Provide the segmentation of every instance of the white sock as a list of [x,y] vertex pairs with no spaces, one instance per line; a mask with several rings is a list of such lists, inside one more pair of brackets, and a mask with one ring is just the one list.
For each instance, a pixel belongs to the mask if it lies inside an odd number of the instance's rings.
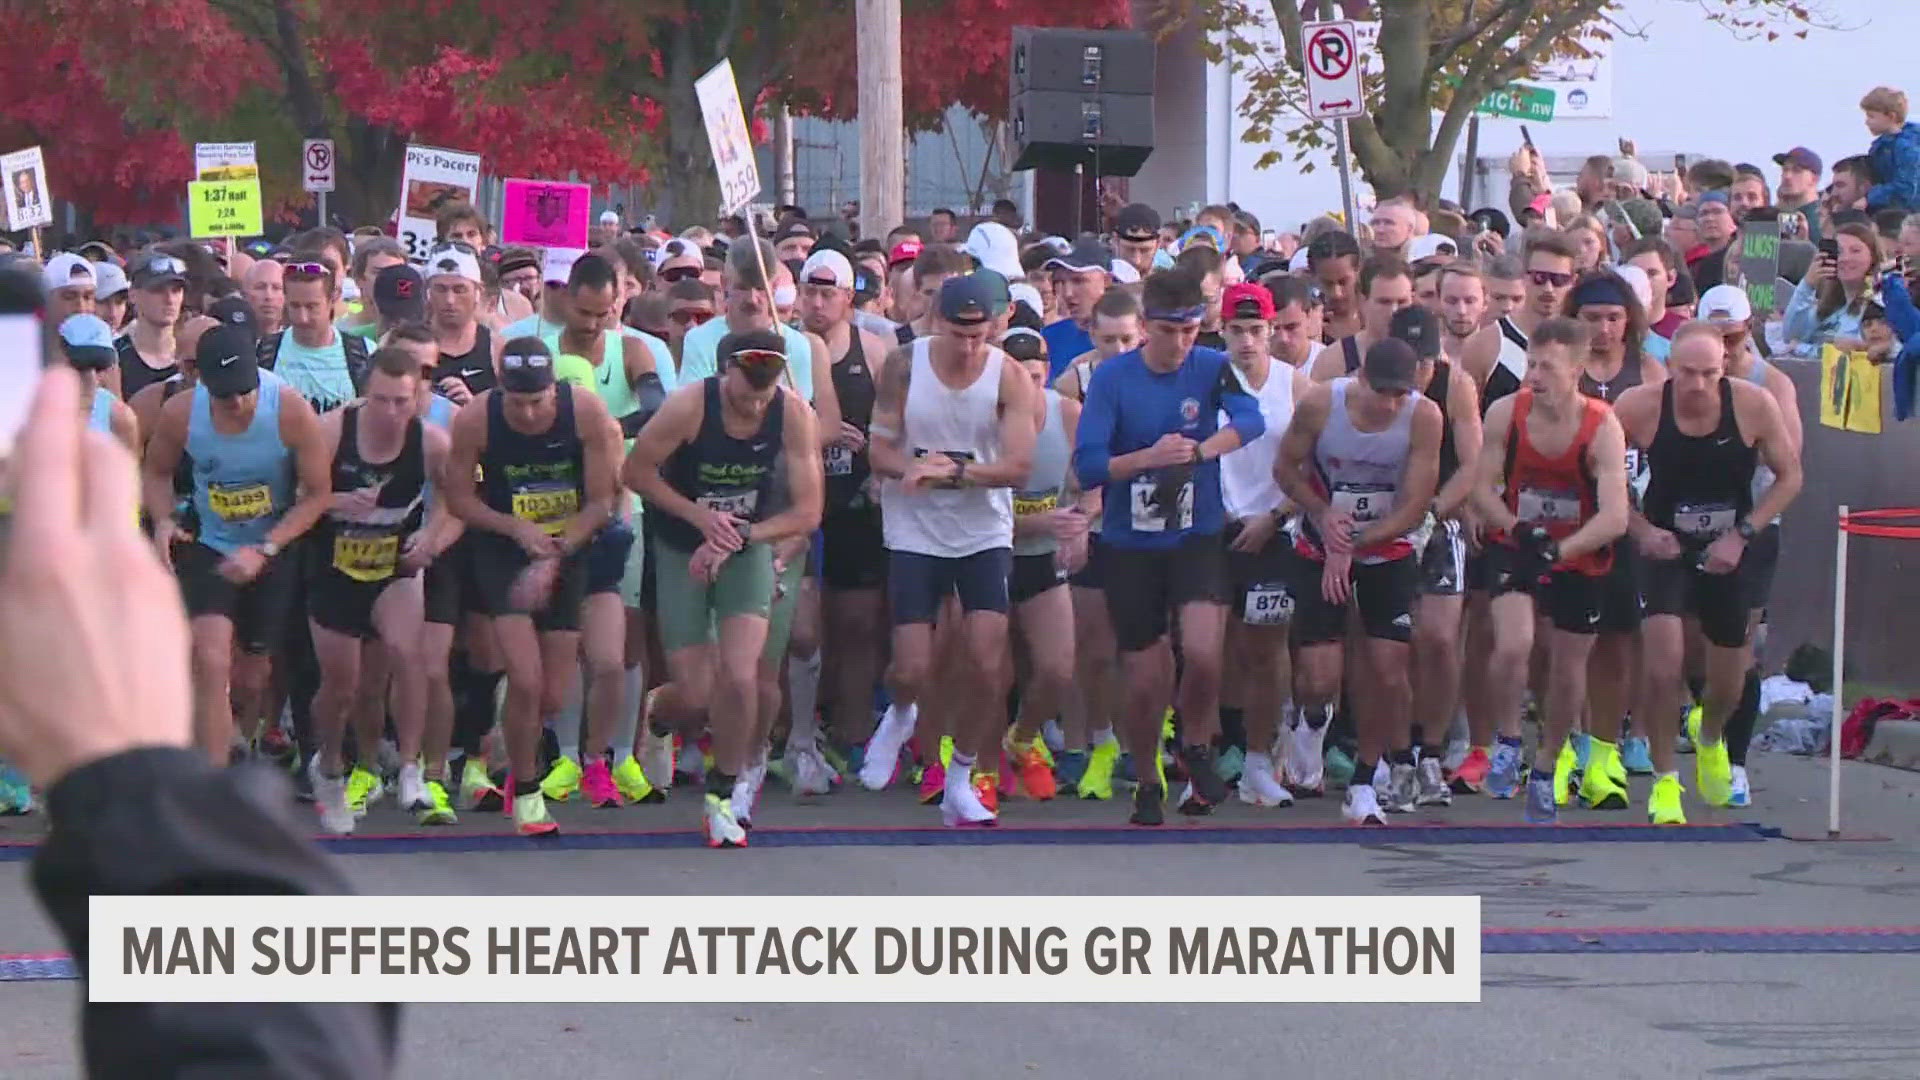
[[788,687],[790,706],[790,729],[787,743],[791,749],[818,745],[819,725],[816,709],[823,656],[817,648],[811,655],[804,657],[789,657],[787,663]]
[[643,666],[636,664],[625,668],[622,679],[623,705],[618,723],[612,737],[614,764],[619,765],[631,758],[636,739],[645,690],[645,680]]
[[561,709],[552,722],[561,755],[579,764],[582,720],[584,708],[586,673],[582,671],[580,677],[576,679]]
[[950,789],[965,790],[971,787],[971,771],[974,764],[974,758],[968,757],[963,761],[963,755],[955,751],[945,773],[945,784]]

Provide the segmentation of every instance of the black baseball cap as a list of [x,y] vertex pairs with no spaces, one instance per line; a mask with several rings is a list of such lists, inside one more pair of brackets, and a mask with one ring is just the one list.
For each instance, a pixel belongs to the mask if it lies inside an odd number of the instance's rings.
[[775,243],[798,237],[814,238],[816,234],[807,222],[800,220],[793,220],[784,225],[774,234],[773,239]]
[[1156,239],[1163,222],[1159,214],[1152,206],[1142,203],[1133,203],[1122,208],[1115,217],[1114,236],[1134,242],[1142,242]]
[[786,361],[786,342],[781,334],[770,329],[727,333],[716,346],[716,355],[722,368],[731,363],[738,363],[749,366],[778,367],[784,366]]
[[237,328],[257,342],[259,335],[259,327],[256,315],[251,306],[244,297],[236,295],[223,298],[212,303],[206,310],[207,315],[219,321],[222,325]]
[[373,287],[373,300],[376,310],[382,318],[396,322],[421,320],[425,312],[425,293],[424,282],[418,270],[408,263],[383,268],[377,275]]
[[147,289],[169,282],[186,282],[188,269],[186,263],[176,256],[162,252],[153,252],[141,258],[135,266],[131,278],[134,288]]
[[539,337],[523,336],[508,341],[504,344],[501,359],[500,386],[508,392],[523,393],[536,393],[555,385],[556,373],[551,352]]
[[261,384],[256,354],[257,343],[253,334],[245,327],[223,323],[207,330],[201,337],[196,349],[196,363],[199,383],[214,397],[231,397],[257,390]]
[[1367,384],[1377,392],[1409,392],[1414,391],[1419,360],[1412,346],[1397,337],[1390,337],[1373,344],[1364,355],[1361,371]]
[[1114,257],[1110,248],[1096,237],[1089,235],[1082,237],[1067,254],[1050,259],[1044,264],[1047,269],[1060,268],[1074,273],[1097,270],[1111,274]]
[[1442,351],[1441,327],[1437,317],[1428,309],[1418,304],[1397,310],[1390,320],[1389,337],[1405,342],[1412,347],[1417,358],[1421,360],[1438,360]]
[[943,320],[959,325],[981,325],[993,319],[993,297],[986,282],[974,274],[949,276],[942,284],[938,299],[938,311]]

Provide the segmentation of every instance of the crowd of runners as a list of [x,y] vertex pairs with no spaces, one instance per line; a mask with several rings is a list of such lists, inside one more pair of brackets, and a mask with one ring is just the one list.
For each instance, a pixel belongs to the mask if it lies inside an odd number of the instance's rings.
[[[709,845],[745,845],[771,776],[797,797],[905,787],[952,827],[993,825],[1002,799],[1122,799],[1137,826],[1239,800],[1266,809],[1344,789],[1343,816],[1367,824],[1467,796],[1520,800],[1525,820],[1549,824],[1568,802],[1626,811],[1636,773],[1653,823],[1683,824],[1682,750],[1700,804],[1746,806],[1745,754],[1758,703],[1753,647],[1779,551],[1779,516],[1801,487],[1799,409],[1741,288],[1692,289],[1683,252],[1662,238],[1476,217],[1457,238],[1409,202],[1385,202],[1359,229],[1321,218],[1283,247],[1229,206],[1172,227],[1144,204],[1114,208],[1103,232],[1070,239],[1023,232],[1010,206],[959,236],[953,214],[855,243],[790,211],[759,235],[739,219],[674,235],[607,222],[587,253],[492,247],[490,222],[462,203],[441,210],[438,245],[418,264],[380,231],[317,229],[239,248],[169,241],[121,254],[102,244],[45,260],[46,322],[92,389],[87,422],[136,449],[143,464],[142,516],[191,614],[196,741],[217,762],[264,756],[287,763],[329,833],[344,834],[383,799],[430,826],[501,810],[524,835],[554,833],[553,800],[613,808],[697,790]],[[33,795],[10,776],[0,802],[25,812]]]

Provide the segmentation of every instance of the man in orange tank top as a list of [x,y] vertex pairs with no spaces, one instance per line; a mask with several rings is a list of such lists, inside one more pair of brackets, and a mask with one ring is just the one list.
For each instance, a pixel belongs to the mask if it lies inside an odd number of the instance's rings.
[[1551,824],[1557,815],[1552,782],[1555,757],[1586,702],[1587,668],[1601,614],[1601,583],[1612,562],[1611,544],[1625,534],[1628,521],[1624,431],[1606,403],[1580,394],[1579,377],[1589,347],[1587,327],[1568,318],[1544,319],[1531,336],[1522,390],[1494,403],[1487,412],[1474,495],[1491,538],[1486,556],[1493,565],[1491,593],[1495,646],[1488,666],[1500,731],[1487,786],[1495,794],[1516,787],[1520,754],[1519,709],[1538,618],[1548,622],[1548,674],[1543,731],[1527,793],[1526,818],[1533,823]]

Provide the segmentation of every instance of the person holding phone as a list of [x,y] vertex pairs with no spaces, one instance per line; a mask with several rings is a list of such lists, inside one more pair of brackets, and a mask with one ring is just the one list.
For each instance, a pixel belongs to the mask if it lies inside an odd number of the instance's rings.
[[1873,278],[1882,261],[1879,237],[1871,226],[1854,223],[1843,225],[1819,244],[1817,256],[1789,300],[1782,325],[1791,356],[1817,359],[1824,345],[1833,344],[1847,352],[1865,347],[1861,323],[1866,307],[1875,299]]

